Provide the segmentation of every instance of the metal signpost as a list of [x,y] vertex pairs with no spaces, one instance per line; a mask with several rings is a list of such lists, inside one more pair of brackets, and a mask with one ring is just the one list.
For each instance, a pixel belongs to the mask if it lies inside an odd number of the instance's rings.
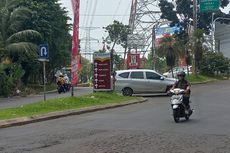
[[42,62],[43,62],[43,76],[44,86],[43,84],[44,92],[44,101],[46,101],[46,62],[50,61],[49,60],[48,57],[49,59],[49,55],[48,44],[43,44],[39,46],[39,58],[38,60]]
[[113,87],[113,85],[111,81],[111,54],[109,53],[94,53],[93,69],[94,75],[94,91],[111,91]]

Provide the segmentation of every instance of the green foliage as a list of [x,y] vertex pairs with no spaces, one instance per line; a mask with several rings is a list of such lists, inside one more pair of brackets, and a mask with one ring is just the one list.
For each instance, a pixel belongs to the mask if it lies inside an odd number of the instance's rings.
[[186,75],[186,79],[190,82],[192,83],[201,82],[211,81],[215,80],[215,78],[204,75],[199,75],[189,74],[191,75]]
[[200,65],[200,61],[202,60],[203,52],[204,52],[203,45],[204,41],[205,43],[204,34],[204,30],[200,29],[198,29],[194,31],[193,34],[192,41],[193,45],[193,49],[195,58],[195,75],[196,73],[197,72]]
[[81,57],[81,63],[82,67],[78,74],[80,79],[82,83],[86,83],[91,77],[92,79],[92,72],[93,74],[92,70],[92,66],[90,62],[90,61],[83,57]]
[[33,10],[32,15],[30,22],[27,23],[26,27],[34,29],[40,32],[43,37],[43,39],[41,43],[47,43],[49,46],[49,58],[50,62],[47,65],[48,76],[51,76],[47,78],[53,79],[52,78],[55,69],[70,65],[71,45],[72,45],[71,41],[72,39],[70,34],[69,33],[71,26],[67,22],[69,19],[66,9],[61,7],[57,0],[21,0],[23,5],[27,7],[32,10]]
[[[24,84],[28,83],[31,77],[41,73],[41,64],[37,61],[38,53],[38,44],[45,43],[49,43],[50,57],[50,61],[47,67],[48,74],[48,78],[52,78],[54,73],[52,73],[55,68],[59,68],[70,64],[71,38],[69,33],[70,27],[67,23],[68,18],[66,9],[60,7],[58,0],[5,0],[0,2],[0,59],[0,63],[3,63],[5,58],[10,58],[10,62],[17,67],[16,70],[12,67],[7,69],[10,69],[9,74],[5,74],[7,78],[13,82],[15,81],[10,78],[14,75],[21,76],[16,79],[18,83],[22,80]],[[18,85],[13,86],[9,86],[11,91]],[[1,71],[6,71],[6,68]],[[14,70],[16,74],[13,74]],[[4,73],[2,73],[2,74],[4,78]]]
[[[175,45],[173,45],[175,41],[174,37],[172,36],[166,36],[162,38],[161,41],[160,47],[157,50],[157,55],[159,55],[159,56],[164,58],[165,56],[166,60],[166,63],[168,67],[172,70],[176,63],[176,58],[177,58],[179,54],[178,50]],[[173,77],[173,74],[172,75]]]
[[120,56],[122,55],[119,55],[115,54],[114,57],[115,70],[119,70],[123,69],[123,63],[124,61],[122,57]]
[[[180,35],[186,34],[189,26],[187,25],[192,25],[193,23],[189,20],[192,19],[193,19],[193,7],[191,7],[193,4],[194,3],[190,0],[177,0],[172,2],[167,0],[160,0],[159,6],[161,10],[162,13],[161,18],[164,19],[168,19],[166,20],[172,21],[172,26],[176,24],[182,27]],[[206,33],[209,33],[211,28],[212,12],[203,13],[199,13],[198,11],[197,16],[197,27],[201,29],[204,29]],[[220,10],[216,12],[214,18],[219,17],[230,17],[230,14],[226,14],[224,13],[219,9]],[[229,0],[222,0],[221,2],[221,6],[222,8],[226,7],[229,3]],[[175,1],[176,5],[173,4]]]
[[108,25],[105,29],[106,29],[106,32],[108,32],[108,38],[107,36],[105,40],[106,42],[106,43],[110,44],[112,42],[114,43],[113,47],[110,49],[113,50],[115,44],[116,44],[120,45],[125,48],[127,47],[127,35],[131,33],[131,31],[128,25],[124,25],[124,24],[118,21],[114,20],[112,24]]
[[26,23],[28,22],[31,16],[31,11],[28,9],[24,7],[20,6],[20,5],[19,1],[13,0],[6,0],[4,5],[1,7],[0,14],[1,19],[0,22],[0,40],[1,48],[5,50],[9,54],[4,56],[13,56],[15,52],[19,51],[23,53],[24,52],[31,52],[36,53],[37,49],[37,46],[33,43],[31,43],[35,40],[39,40],[41,39],[41,35],[37,31],[25,28]]
[[13,83],[12,77],[7,76],[4,70],[0,69],[0,95],[1,95],[5,97],[11,96],[9,95],[12,93]]
[[27,69],[22,70],[22,65],[24,61],[23,59],[27,56],[29,56],[28,61],[32,61],[36,59],[31,57],[37,57],[37,47],[36,42],[40,41],[41,37],[40,33],[34,30],[26,28],[26,25],[30,20],[32,14],[31,10],[21,5],[21,1],[15,0],[4,0],[0,5],[0,18],[1,16],[0,25],[0,56],[1,60],[0,62],[2,66],[5,59],[10,59],[7,66],[4,66],[1,70],[1,80],[3,77],[5,81],[1,83],[1,90],[0,95],[7,96],[14,94],[15,88],[19,87],[21,83],[21,79]]
[[206,52],[204,55],[204,57],[201,62],[200,69],[201,72],[208,75],[214,75],[216,72],[218,75],[218,72],[225,73],[229,73],[230,63],[230,59],[225,57],[224,57],[222,53],[210,52]]
[[[168,68],[167,69],[166,58],[158,57],[156,59],[155,65],[156,71],[160,73],[164,73]],[[153,69],[154,68],[153,65],[153,60],[152,51],[149,55],[148,53],[148,59],[147,57],[146,62],[144,66],[142,65],[141,67],[149,69]]]

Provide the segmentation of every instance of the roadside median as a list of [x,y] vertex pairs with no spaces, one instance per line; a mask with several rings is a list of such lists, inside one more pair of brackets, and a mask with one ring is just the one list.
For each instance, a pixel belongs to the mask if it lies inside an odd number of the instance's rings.
[[94,93],[89,95],[77,97],[69,97],[49,100],[45,102],[39,102],[15,108],[1,109],[0,112],[0,128],[4,128],[13,126],[17,126],[26,124],[31,123],[42,121],[64,117],[72,115],[76,115],[98,111],[108,109],[125,106],[133,104],[145,102],[147,99],[140,97],[126,97],[119,95],[115,93]]

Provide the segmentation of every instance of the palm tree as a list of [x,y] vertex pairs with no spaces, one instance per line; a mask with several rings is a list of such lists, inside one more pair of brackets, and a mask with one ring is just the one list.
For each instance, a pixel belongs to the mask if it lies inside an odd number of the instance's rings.
[[2,0],[0,4],[0,55],[3,57],[7,57],[12,56],[16,52],[24,52],[34,54],[36,54],[37,49],[37,45],[31,42],[41,39],[41,37],[40,33],[34,30],[29,29],[25,29],[25,23],[30,19],[31,15],[31,11],[27,8],[20,6],[20,2],[17,0]]
[[160,47],[157,50],[157,55],[161,57],[165,57],[166,59],[166,63],[169,68],[170,66],[170,69],[172,73],[172,77],[174,77],[173,70],[173,66],[175,66],[176,58],[177,57],[179,52],[177,51],[179,50],[176,49],[175,40],[173,36],[166,36],[161,39]]
[[[41,37],[40,33],[34,30],[30,29],[26,29],[26,23],[30,20],[31,16],[31,11],[27,8],[21,6],[19,0],[1,0],[0,5],[0,66],[4,68],[0,70],[1,74],[6,77],[5,82],[6,87],[4,87],[6,91],[5,95],[9,95],[13,88],[17,88],[21,80],[21,77],[25,74],[20,63],[24,61],[19,61],[19,57],[21,60],[25,60],[24,57],[33,57],[33,59],[29,58],[27,59],[32,60],[37,57],[37,52],[38,48],[36,44],[32,42],[40,41]],[[11,82],[15,85],[9,86]]]
[[196,76],[197,74],[198,68],[203,55],[203,43],[205,42],[204,35],[204,30],[200,29],[198,29],[194,31],[193,36],[193,40],[192,38],[193,44],[193,48],[195,60],[194,63],[195,61],[194,66],[194,72]]

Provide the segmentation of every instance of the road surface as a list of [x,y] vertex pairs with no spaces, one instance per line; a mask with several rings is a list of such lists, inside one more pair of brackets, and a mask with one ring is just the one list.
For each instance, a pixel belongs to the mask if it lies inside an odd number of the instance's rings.
[[5,153],[229,153],[230,151],[230,99],[230,81],[221,81],[204,85],[197,85],[192,87],[192,107],[196,110],[189,121],[183,121],[177,124],[173,120],[169,102],[169,97],[164,96],[158,97],[147,97],[148,101],[144,103],[86,114],[73,116],[15,127],[0,129],[0,152]]
[[[42,94],[38,94],[40,95],[33,95],[25,97],[21,97],[17,96],[18,97],[2,98],[0,100],[0,108],[4,108],[15,107],[23,105],[40,101],[43,101],[44,99],[44,95]],[[85,95],[93,92],[93,88],[91,87],[75,87],[74,94],[76,96]],[[71,91],[68,92],[59,94],[57,92],[49,93],[46,94],[46,99],[50,99],[64,97],[71,96]]]

